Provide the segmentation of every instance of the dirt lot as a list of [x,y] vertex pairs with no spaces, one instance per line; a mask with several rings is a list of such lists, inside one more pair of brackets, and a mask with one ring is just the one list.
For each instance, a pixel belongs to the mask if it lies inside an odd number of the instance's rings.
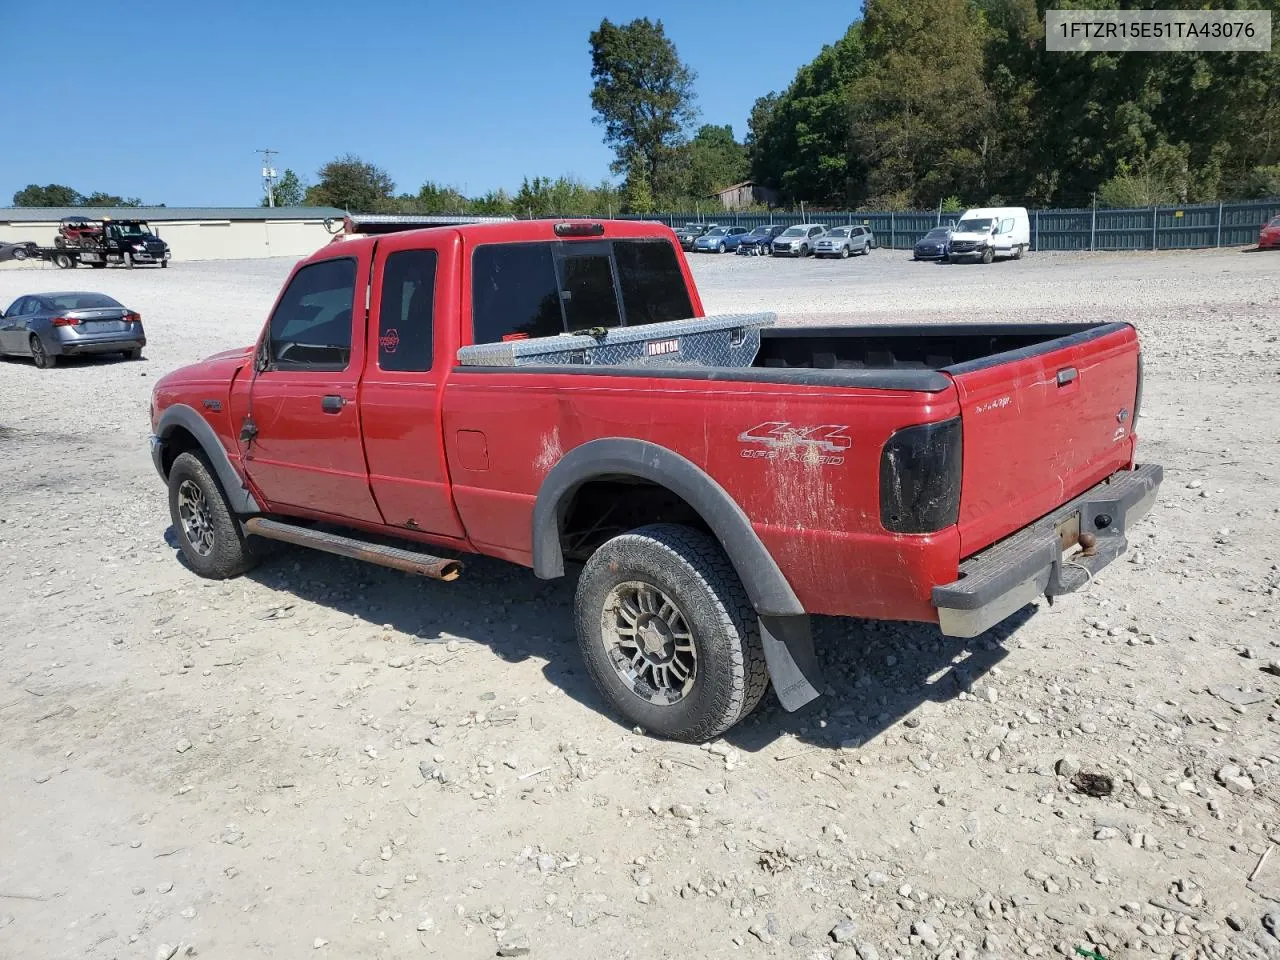
[[[1133,319],[1145,340],[1147,385],[1139,429],[1142,457],[1166,465],[1163,495],[1124,559],[1080,593],[966,645],[929,628],[827,620],[819,625],[831,694],[794,716],[772,703],[710,750],[637,737],[602,710],[572,643],[571,582],[540,582],[524,570],[480,559],[454,585],[421,580],[316,554],[290,551],[238,582],[201,582],[176,560],[164,493],[146,454],[148,394],[157,375],[211,352],[252,340],[290,263],[283,261],[175,264],[168,271],[0,271],[0,302],[37,289],[100,288],[142,312],[151,342],[144,363],[89,361],[39,373],[26,361],[0,361],[0,763],[0,955],[7,958],[212,957],[491,957],[498,953],[548,958],[1037,956],[1091,945],[1099,956],[1280,956],[1280,853],[1260,860],[1280,838],[1280,744],[1277,737],[1280,659],[1280,466],[1280,257],[1231,251],[1140,255],[1041,255],[989,267],[918,264],[883,250],[861,260],[817,263],[700,256],[693,261],[709,311],[776,308],[785,320]],[[1111,798],[1086,797],[1067,785],[1077,766],[1116,779]]]

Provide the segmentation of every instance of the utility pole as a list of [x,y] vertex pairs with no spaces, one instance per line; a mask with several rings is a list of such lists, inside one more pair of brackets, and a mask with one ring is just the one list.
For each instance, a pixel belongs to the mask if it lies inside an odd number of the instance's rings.
[[274,207],[274,183],[277,178],[277,171],[271,164],[271,158],[280,151],[265,148],[254,151],[262,155],[262,177],[269,207]]

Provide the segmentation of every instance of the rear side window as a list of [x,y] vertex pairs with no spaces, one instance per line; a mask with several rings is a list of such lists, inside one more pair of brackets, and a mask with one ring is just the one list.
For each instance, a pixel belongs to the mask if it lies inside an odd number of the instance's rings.
[[301,268],[290,283],[270,321],[270,354],[275,366],[284,369],[345,369],[350,357],[356,262],[349,257],[318,262]]
[[478,344],[495,342],[516,337],[538,337],[555,335],[565,331],[551,245],[547,243],[528,244],[497,244],[477,247],[473,260],[473,341]]
[[378,365],[384,371],[427,371],[431,369],[433,349],[433,308],[437,255],[433,250],[404,250],[391,253],[386,260],[383,275],[379,312]]
[[473,260],[473,340],[478,344],[518,338],[550,336],[591,327],[644,324],[692,317],[693,309],[673,245],[663,240],[621,240],[612,242],[499,244],[477,247]]
[[633,325],[687,319],[694,315],[687,287],[672,245],[665,240],[647,241],[614,241],[613,246],[627,325]]

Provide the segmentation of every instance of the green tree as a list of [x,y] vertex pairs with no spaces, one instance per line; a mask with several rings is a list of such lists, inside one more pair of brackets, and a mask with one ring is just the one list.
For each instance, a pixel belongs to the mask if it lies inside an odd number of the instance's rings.
[[626,183],[623,204],[626,212],[633,214],[645,215],[654,212],[654,198],[649,181],[643,170],[636,170],[628,179]]
[[749,172],[747,148],[735,140],[731,126],[703,125],[691,141],[678,150],[673,160],[663,172],[663,180],[656,191],[659,203],[669,208],[687,205],[691,201],[704,199],[724,187],[745,180]]
[[49,184],[42,187],[36,184],[31,184],[13,194],[13,206],[18,207],[49,207],[82,205],[84,198],[80,193],[72,188],[58,184]]
[[317,173],[318,182],[305,191],[305,203],[312,206],[332,206],[352,212],[366,213],[383,211],[392,204],[395,185],[386,171],[352,154],[346,154],[327,163]]
[[81,198],[80,205],[91,207],[106,207],[110,206],[123,207],[139,207],[143,205],[141,199],[135,197],[126,198],[97,191]]
[[992,103],[984,78],[984,23],[967,0],[867,0],[863,28],[866,58],[864,70],[849,94],[854,154],[868,166],[866,187],[870,204],[891,209],[912,206],[930,207],[947,194],[984,197],[988,192],[987,166],[991,146]]
[[417,194],[415,208],[418,212],[460,214],[467,211],[468,201],[456,187],[440,185],[428,180],[422,186]]
[[696,117],[693,71],[680,60],[675,45],[666,35],[661,19],[655,23],[644,17],[619,27],[606,18],[589,37],[594,85],[590,96],[596,123],[605,127],[605,141],[615,152],[614,173],[642,174],[651,187],[661,179],[664,165],[670,163],[677,149],[684,143],[686,130]]
[[747,141],[752,178],[761,184],[780,189],[787,199],[821,205],[848,205],[862,194],[863,168],[857,156],[851,156],[848,95],[861,70],[864,57],[861,23],[854,23],[840,40],[823,48],[811,63],[801,67],[791,85],[782,94],[772,93],[755,101],[749,120]]
[[[274,205],[278,207],[290,207],[302,205],[305,200],[306,188],[297,173],[290,168],[286,168],[274,185],[273,190]],[[259,206],[265,207],[269,205],[265,191]]]

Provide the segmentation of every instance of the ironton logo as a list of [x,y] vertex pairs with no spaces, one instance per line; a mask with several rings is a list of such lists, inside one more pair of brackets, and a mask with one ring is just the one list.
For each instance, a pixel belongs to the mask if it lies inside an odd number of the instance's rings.
[[743,431],[737,437],[739,443],[755,445],[764,449],[750,448],[741,450],[741,457],[749,459],[770,459],[803,460],[810,449],[818,452],[817,462],[829,465],[838,465],[844,462],[844,453],[852,446],[852,440],[845,432],[849,425],[822,424],[818,425],[797,425],[783,421],[768,421]]

